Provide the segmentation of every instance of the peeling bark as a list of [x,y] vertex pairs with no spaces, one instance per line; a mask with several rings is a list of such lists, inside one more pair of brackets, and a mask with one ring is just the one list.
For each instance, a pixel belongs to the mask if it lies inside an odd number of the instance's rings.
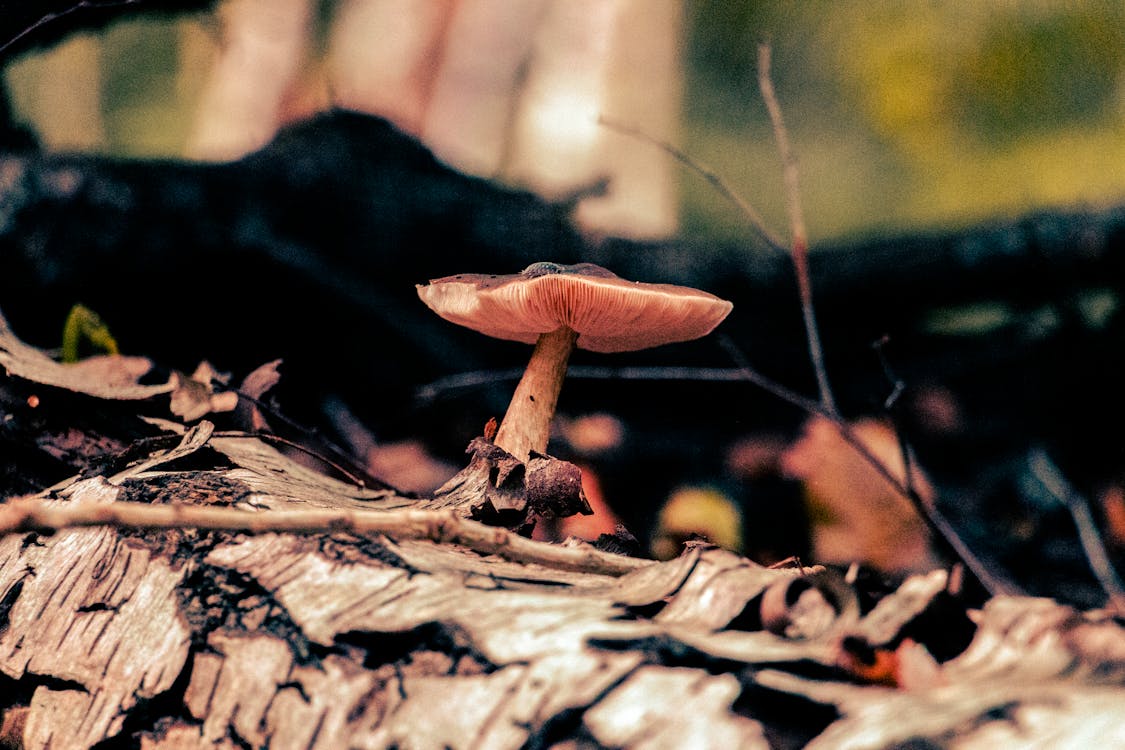
[[[0,586],[5,601],[13,599],[0,640],[0,671],[14,679],[49,677],[51,682],[35,689],[24,733],[26,747],[88,747],[119,732],[127,715],[139,702],[168,690],[181,672],[188,655],[190,635],[174,595],[188,568],[175,565],[110,528],[64,531],[54,537],[10,536],[0,541]],[[112,502],[116,491],[99,482],[79,486],[68,502]]]

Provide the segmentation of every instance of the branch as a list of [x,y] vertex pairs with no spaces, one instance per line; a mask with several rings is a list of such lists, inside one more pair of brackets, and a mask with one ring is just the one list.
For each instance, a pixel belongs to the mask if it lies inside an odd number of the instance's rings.
[[885,350],[889,337],[885,336],[872,344],[886,379],[892,385],[892,391],[884,401],[884,408],[892,421],[903,463],[906,487],[910,498],[920,497],[913,480],[914,472],[914,453],[906,434],[901,412],[900,399],[906,387],[904,381],[897,377],[891,366]]
[[822,417],[832,423],[843,440],[849,445],[898,493],[910,501],[930,531],[932,537],[953,559],[958,560],[971,572],[990,595],[1017,595],[1023,593],[1019,587],[1007,580],[990,572],[936,508],[925,502],[916,489],[909,475],[903,481],[882,461],[876,456],[843,418],[820,403],[805,397],[762,375],[751,367],[743,354],[729,337],[721,336],[719,340],[740,370],[744,379],[762,388],[773,395],[801,409],[810,415]]
[[790,222],[792,238],[791,254],[797,280],[809,351],[819,389],[821,402],[829,413],[837,415],[837,409],[828,382],[821,343],[815,318],[808,262],[808,241],[800,197],[797,162],[790,146],[781,111],[770,76],[771,49],[768,43],[762,43],[758,51],[758,80],[761,93],[772,123],[777,144],[783,163],[783,172],[786,189],[786,201]]
[[1107,595],[1110,607],[1120,614],[1125,613],[1125,587],[1113,566],[1092,514],[1088,500],[1069,483],[1059,468],[1042,449],[1034,449],[1028,457],[1029,467],[1033,475],[1052,496],[1066,507],[1074,521],[1079,539],[1092,572]]
[[652,561],[612,554],[587,547],[567,547],[532,541],[501,528],[489,526],[457,516],[454,512],[402,509],[385,511],[363,510],[307,510],[254,512],[225,507],[186,505],[150,505],[128,502],[100,503],[63,503],[34,499],[17,499],[0,506],[0,535],[27,531],[52,532],[70,528],[106,526],[146,529],[176,529],[187,528],[251,533],[284,532],[304,534],[346,532],[362,535],[380,534],[396,540],[424,540],[462,545],[482,554],[495,554],[511,561],[541,564],[552,568],[613,576],[619,576],[650,565]]
[[60,11],[45,13],[34,23],[5,41],[0,41],[0,56],[15,44],[42,27],[79,11],[108,8],[138,4],[144,0],[107,0],[101,3],[94,0],[81,0],[73,5]]
[[[567,373],[568,380],[717,382],[741,382],[747,379],[741,369],[691,366],[624,366],[620,367],[577,365],[568,368]],[[518,380],[523,375],[523,369],[481,370],[466,371],[439,378],[415,389],[414,397],[417,404],[427,405],[452,392],[474,389],[499,383]],[[723,339],[726,334],[717,334]]]
[[769,229],[762,217],[750,203],[731,188],[721,176],[670,143],[656,138],[638,128],[601,116],[598,123],[614,131],[640,139],[656,146],[702,177],[742,212],[753,228],[772,249],[785,252],[785,242]]

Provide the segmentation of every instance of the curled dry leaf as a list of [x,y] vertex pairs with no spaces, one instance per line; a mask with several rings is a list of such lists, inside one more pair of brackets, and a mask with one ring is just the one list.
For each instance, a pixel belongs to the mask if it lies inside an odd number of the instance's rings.
[[63,365],[78,382],[84,381],[95,388],[120,389],[126,391],[137,387],[138,381],[152,369],[152,362],[145,357],[116,355],[95,355],[70,364]]
[[971,619],[964,600],[949,593],[947,586],[949,578],[945,571],[937,570],[925,575],[911,576],[893,593],[885,597],[859,622],[847,632],[844,645],[862,652],[872,649],[894,650],[907,638],[923,645],[940,662],[945,662],[963,653],[975,636],[977,627]]
[[238,394],[232,391],[214,392],[213,384],[218,378],[218,374],[209,363],[203,361],[189,378],[180,373],[174,373],[173,379],[175,387],[172,393],[170,407],[172,413],[180,417],[186,422],[194,421],[208,414],[233,411],[238,403]]
[[248,374],[243,380],[238,389],[249,398],[258,399],[280,382],[281,376],[278,369],[282,362],[280,358],[261,365]]
[[760,608],[762,625],[767,631],[793,639],[807,639],[819,637],[833,628],[854,622],[858,615],[858,605],[855,592],[838,573],[831,570],[820,570],[800,577],[784,578],[771,583],[763,593]]
[[271,389],[280,382],[281,376],[278,370],[282,360],[278,359],[261,365],[247,375],[238,387],[239,395],[246,397],[238,400],[235,412],[236,424],[240,425],[242,429],[252,432],[268,431],[270,427],[257,402]]

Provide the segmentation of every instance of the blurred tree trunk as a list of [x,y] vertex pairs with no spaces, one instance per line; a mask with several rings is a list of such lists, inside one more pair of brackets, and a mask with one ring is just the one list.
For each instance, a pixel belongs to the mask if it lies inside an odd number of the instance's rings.
[[637,126],[656,137],[673,141],[678,131],[681,78],[682,3],[678,0],[643,2],[635,0],[537,0],[515,4],[490,0],[410,3],[358,0],[341,3],[332,21],[323,66],[311,45],[312,19],[308,0],[265,3],[254,0],[229,0],[220,8],[221,35],[218,53],[201,100],[187,155],[210,160],[233,160],[262,146],[288,118],[334,105],[387,118],[428,145],[440,159],[463,172],[513,182],[551,200],[564,200],[609,180],[604,195],[584,199],[577,219],[590,232],[612,236],[667,237],[677,228],[676,190],[668,158],[653,146],[598,127],[601,114]]
[[[299,77],[307,65],[311,39],[313,12],[311,0],[229,0],[220,6],[218,48],[210,70],[200,72],[207,80],[197,104],[194,122],[185,150],[189,158],[219,161],[236,159],[262,147],[274,137],[283,115],[283,105],[286,95],[297,87]],[[180,56],[186,63],[195,60]]]
[[[684,4],[679,0],[620,0],[611,40],[600,117],[638,128],[648,136],[672,144],[680,143],[684,36]],[[651,239],[674,237],[679,229],[680,197],[676,163],[658,148],[637,138],[601,127],[594,153],[594,173],[610,178],[607,195],[590,197],[577,205],[576,222],[592,234]]]

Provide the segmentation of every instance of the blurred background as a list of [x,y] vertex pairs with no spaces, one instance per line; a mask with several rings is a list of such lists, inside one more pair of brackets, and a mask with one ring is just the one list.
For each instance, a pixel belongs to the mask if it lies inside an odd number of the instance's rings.
[[607,171],[606,159],[630,161],[631,167],[608,167],[620,182],[637,178],[635,206],[615,219],[610,209],[588,220],[604,232],[655,235],[682,231],[695,237],[746,236],[745,221],[703,181],[683,173],[650,146],[601,131],[593,123],[599,113],[673,143],[720,174],[780,231],[785,225],[778,156],[756,83],[756,45],[767,38],[774,48],[774,78],[798,155],[809,234],[816,241],[923,227],[959,225],[1044,207],[1104,205],[1121,201],[1125,189],[1125,4],[1114,1],[1074,3],[1015,0],[993,3],[762,3],[743,0],[602,0],[491,2],[484,0],[232,0],[196,13],[135,15],[9,60],[4,72],[17,118],[30,124],[46,147],[126,156],[232,158],[267,142],[276,126],[335,104],[392,117],[461,169],[530,185],[553,197]]
[[[411,284],[460,271],[512,272],[532,260],[595,260],[641,279],[695,284],[736,301],[725,331],[765,373],[807,394],[813,391],[788,263],[714,187],[649,140],[667,142],[717,174],[758,210],[773,233],[788,236],[781,162],[757,82],[758,45],[772,45],[772,75],[797,157],[829,362],[843,409],[864,441],[901,475],[901,454],[881,402],[894,386],[869,345],[890,333],[894,364],[909,386],[902,408],[925,469],[917,484],[1005,569],[1046,592],[1089,602],[1100,598],[1057,488],[1068,479],[1093,502],[1096,521],[1118,555],[1125,549],[1125,407],[1117,383],[1125,354],[1121,305],[1125,188],[1125,2],[751,2],[747,0],[178,0],[174,3],[42,4],[64,14],[0,43],[11,123],[24,127],[46,172],[22,182],[15,159],[0,177],[0,261],[22,252],[51,295],[20,296],[32,287],[0,264],[0,306],[39,344],[72,302],[89,300],[131,349],[191,369],[176,357],[211,356],[235,372],[283,355],[283,381],[329,388],[317,408],[376,475],[427,492],[457,467],[460,449],[504,404],[526,349],[483,343],[425,316]],[[918,519],[824,424],[738,380],[729,357],[705,342],[608,360],[576,358],[551,450],[582,463],[601,514],[567,530],[592,539],[622,520],[654,554],[673,554],[695,533],[768,562],[794,554],[903,572],[935,562]],[[437,173],[424,157],[361,118],[316,118],[333,110],[380,116],[425,145],[462,183],[454,203],[471,215],[438,208],[432,186],[402,182],[387,153],[409,154],[408,172]],[[148,290],[146,254],[172,264],[183,291]],[[390,195],[431,208],[415,215],[365,191],[382,178]],[[134,254],[93,264],[105,277],[77,271],[96,251]],[[630,380],[596,370],[636,365],[657,380]],[[223,308],[249,290],[279,304]],[[189,300],[202,289],[208,304],[168,311],[167,299]],[[320,257],[341,265],[313,284]],[[248,246],[255,252],[240,272],[230,266]],[[598,125],[599,116],[645,136]]]

